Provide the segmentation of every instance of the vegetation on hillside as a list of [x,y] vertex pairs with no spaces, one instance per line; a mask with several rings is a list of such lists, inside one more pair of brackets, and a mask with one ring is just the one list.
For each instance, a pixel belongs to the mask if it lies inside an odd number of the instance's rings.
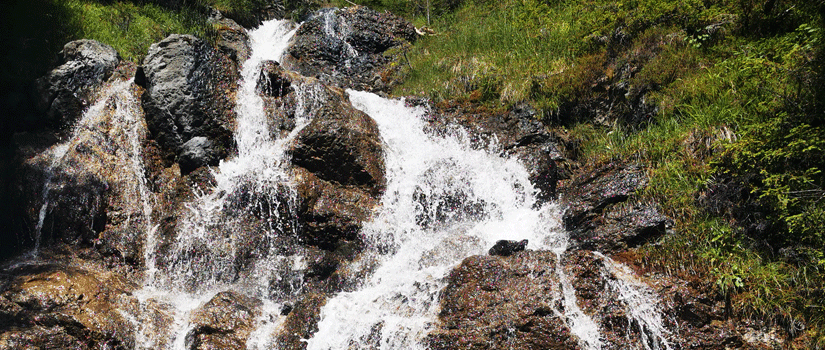
[[[425,37],[408,53],[410,64],[405,83],[396,89],[396,95],[427,95],[435,100],[460,99],[502,109],[526,101],[541,110],[544,122],[563,129],[582,141],[581,162],[589,165],[613,161],[640,163],[648,167],[652,182],[641,196],[658,200],[676,221],[675,233],[637,252],[647,267],[705,284],[728,300],[731,316],[752,317],[781,325],[800,348],[825,348],[825,158],[823,18],[825,2],[784,0],[624,1],[506,0],[502,1],[470,0],[430,20],[437,35]],[[419,8],[407,13],[421,26],[426,22]],[[377,1],[392,9],[396,0]]]
[[[581,141],[580,161],[586,165],[615,161],[641,163],[649,169],[650,185],[641,195],[658,201],[676,222],[675,233],[637,252],[646,267],[703,283],[728,299],[731,316],[765,319],[782,327],[800,348],[825,348],[825,162],[825,24],[824,0],[620,0],[335,0],[338,7],[356,3],[401,14],[413,20],[417,26],[430,26],[437,34],[423,37],[408,51],[405,82],[394,91],[398,95],[425,95],[437,101],[460,100],[502,109],[525,101],[536,107],[546,124],[562,129]],[[51,66],[54,56],[67,41],[82,38],[98,39],[115,47],[125,59],[139,62],[153,43],[172,33],[190,33],[209,39],[211,29],[206,22],[209,6],[246,21],[255,10],[274,5],[284,13],[299,14],[320,5],[320,1],[212,0],[35,0],[5,2],[0,7],[3,14],[2,94],[29,84]]]

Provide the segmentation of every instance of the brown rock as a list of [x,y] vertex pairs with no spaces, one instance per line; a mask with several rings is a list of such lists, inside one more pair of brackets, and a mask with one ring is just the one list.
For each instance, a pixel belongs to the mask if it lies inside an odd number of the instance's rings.
[[559,297],[557,274],[553,271],[556,264],[556,254],[544,251],[523,251],[508,257],[488,256],[474,256],[466,259],[449,274],[449,283],[441,297],[440,325],[428,337],[427,341],[432,349],[579,349],[577,340],[552,310]]
[[111,349],[130,348],[134,346],[132,326],[118,310],[131,301],[128,291],[135,287],[117,274],[95,267],[91,269],[53,265],[28,265],[11,270],[6,284],[0,291],[0,315],[4,316],[0,324],[0,348],[7,349],[99,349],[104,348]]
[[287,350],[300,350],[306,348],[306,343],[300,340],[310,338],[318,329],[317,325],[320,320],[320,310],[326,302],[327,296],[322,294],[312,293],[306,293],[298,303],[296,303],[284,322],[280,332],[276,338],[278,349]]
[[377,125],[369,116],[350,105],[342,90],[328,88],[324,105],[314,112],[313,120],[300,131],[290,151],[293,165],[305,168],[323,180],[333,182],[343,186],[358,186],[377,196],[382,192],[385,186],[383,154]]
[[260,300],[253,299],[232,291],[219,293],[203,306],[193,313],[192,322],[195,326],[186,338],[187,348],[193,350],[218,349],[246,349],[246,342],[255,325],[255,319],[261,304]]

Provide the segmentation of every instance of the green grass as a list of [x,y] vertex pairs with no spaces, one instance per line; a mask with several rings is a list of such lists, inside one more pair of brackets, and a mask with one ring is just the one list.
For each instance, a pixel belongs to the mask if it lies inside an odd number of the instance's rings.
[[[431,25],[438,34],[423,38],[407,53],[410,63],[405,82],[394,91],[397,95],[424,95],[438,101],[458,98],[502,109],[519,102],[529,102],[548,116],[557,115],[560,106],[585,103],[609,94],[596,88],[604,82],[626,82],[630,95],[647,91],[646,99],[658,111],[649,123],[637,125],[544,119],[554,127],[564,128],[581,142],[580,160],[591,165],[617,161],[643,164],[649,169],[650,183],[638,196],[656,200],[676,222],[676,233],[640,250],[646,266],[703,283],[730,300],[733,315],[776,322],[794,336],[803,336],[795,344],[803,348],[825,347],[825,272],[825,175],[825,118],[823,114],[823,85],[822,16],[823,2],[781,1],[770,2],[756,1],[556,1],[506,0],[497,2],[480,0],[464,2],[457,10],[436,18]],[[719,178],[746,179],[741,190],[748,195],[733,205],[761,210],[767,230],[751,230],[733,211],[713,211],[698,205],[697,198]],[[797,261],[785,260],[779,252],[782,247],[799,252]],[[412,13],[417,26],[426,24],[420,14]]]

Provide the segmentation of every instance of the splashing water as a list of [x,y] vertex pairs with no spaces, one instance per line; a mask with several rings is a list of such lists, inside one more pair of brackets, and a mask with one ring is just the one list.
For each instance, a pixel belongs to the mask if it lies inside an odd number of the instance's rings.
[[661,313],[659,309],[658,300],[655,294],[648,285],[638,280],[629,268],[598,252],[593,253],[604,261],[606,269],[603,273],[609,288],[619,296],[619,300],[626,305],[626,313],[630,326],[637,328],[642,340],[642,344],[646,350],[671,350],[667,337],[670,332],[665,328]]
[[[190,319],[192,312],[222,291],[234,290],[263,301],[264,306],[257,318],[257,327],[248,343],[249,348],[268,348],[267,339],[281,320],[279,298],[270,291],[271,281],[295,274],[289,272],[302,266],[296,256],[280,256],[276,244],[277,236],[295,226],[282,223],[292,219],[283,213],[294,212],[294,190],[289,187],[289,179],[283,163],[285,146],[307,122],[307,111],[318,106],[312,100],[314,87],[296,86],[298,104],[295,129],[285,138],[275,139],[271,136],[263,102],[256,89],[262,63],[266,60],[279,61],[288,42],[295,32],[295,25],[287,21],[269,21],[250,33],[251,57],[243,64],[242,77],[237,98],[235,139],[239,154],[231,160],[222,161],[214,175],[215,185],[186,206],[188,211],[178,224],[175,241],[169,251],[162,254],[166,265],[164,274],[149,275],[142,290],[136,293],[141,303],[143,317],[138,339],[138,348],[184,349],[192,326]],[[265,222],[260,226],[247,227],[251,211],[261,211]],[[172,318],[155,323],[151,314],[158,309],[165,309]],[[242,262],[246,253],[254,256]],[[300,286],[300,281],[293,281],[295,285]]]
[[[598,325],[579,308],[572,283],[560,264],[569,239],[560,222],[560,208],[554,203],[539,204],[525,168],[516,160],[501,157],[494,143],[487,149],[473,149],[466,133],[454,129],[444,138],[425,133],[424,110],[363,92],[348,91],[352,104],[376,120],[384,142],[387,186],[379,209],[360,233],[367,246],[364,256],[353,263],[368,266],[369,276],[354,290],[339,293],[327,301],[321,311],[317,332],[305,342],[309,350],[359,348],[402,349],[424,349],[422,342],[437,320],[440,292],[446,287],[446,275],[467,256],[482,254],[499,239],[529,240],[529,248],[555,251],[560,288],[555,315],[565,322],[584,349],[600,349],[605,345]],[[137,348],[184,349],[193,326],[190,319],[193,311],[222,291],[233,290],[263,301],[246,345],[248,349],[275,349],[271,338],[285,319],[280,314],[286,294],[297,295],[302,288],[301,269],[306,268],[298,247],[288,254],[279,250],[279,236],[294,235],[291,213],[295,213],[295,198],[284,157],[285,147],[308,122],[311,111],[325,103],[316,98],[318,85],[294,86],[297,94],[296,128],[282,138],[273,138],[264,110],[264,102],[255,90],[262,61],[279,59],[296,29],[286,21],[269,21],[250,33],[252,56],[243,65],[242,80],[237,100],[236,157],[221,163],[214,175],[215,185],[186,206],[190,210],[180,221],[171,249],[163,253],[157,251],[154,228],[147,237],[147,269],[155,267],[162,254],[166,259],[164,273],[148,273],[143,289],[135,293],[141,302]],[[644,334],[647,349],[669,349],[658,311],[639,300],[652,296],[639,292],[645,289],[623,278],[616,289]],[[326,35],[342,39],[348,29],[330,10],[324,13]],[[238,263],[251,241],[232,236],[240,231],[256,231],[253,259]],[[264,212],[265,225],[250,227],[244,215],[255,210]],[[271,291],[273,281],[290,286],[284,291]],[[611,273],[618,276],[622,266],[614,263]],[[169,316],[160,321],[152,320],[159,312]]]
[[[526,171],[516,160],[499,157],[494,150],[473,150],[465,134],[457,131],[447,138],[432,138],[424,132],[423,109],[405,107],[403,101],[390,101],[369,93],[348,91],[353,105],[376,120],[385,143],[387,178],[388,182],[379,214],[361,230],[378,265],[371,277],[356,291],[339,293],[322,308],[318,332],[306,342],[309,350],[375,347],[383,349],[424,349],[421,341],[429,330],[439,310],[438,294],[446,285],[444,278],[454,266],[467,256],[482,254],[499,239],[529,239],[531,249],[552,249],[566,238],[559,221],[559,208],[552,203],[536,207],[535,192]],[[582,330],[580,337],[593,331],[577,327],[572,330]],[[585,319],[587,315],[581,314],[575,317]]]

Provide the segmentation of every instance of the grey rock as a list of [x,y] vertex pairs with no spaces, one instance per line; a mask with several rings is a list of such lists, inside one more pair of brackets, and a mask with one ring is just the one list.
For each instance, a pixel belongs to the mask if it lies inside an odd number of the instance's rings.
[[181,150],[178,156],[178,162],[183,173],[188,173],[197,168],[206,165],[213,164],[216,160],[218,156],[216,151],[214,149],[214,143],[207,138],[202,136],[196,136],[186,142],[181,146]]
[[[216,165],[219,159],[227,156],[232,145],[232,128],[233,118],[231,102],[224,101],[228,91],[221,91],[219,82],[225,75],[229,75],[228,80],[236,81],[232,70],[222,72],[221,57],[207,43],[193,36],[174,34],[151,46],[142,66],[136,77],[136,82],[143,85],[146,89],[143,98],[143,104],[149,129],[160,149],[163,157],[168,161],[178,158],[189,159],[181,154],[192,149],[183,149],[182,145],[196,136],[205,137],[213,143],[212,148],[216,156],[208,159],[207,165]],[[194,170],[190,167],[185,168],[189,171]]]
[[82,39],[67,43],[59,54],[59,65],[45,76],[37,80],[36,84],[39,94],[38,106],[46,115],[48,121],[52,126],[60,128],[74,122],[95,99],[95,95],[102,85],[112,74],[120,61],[117,51],[110,46],[93,40]]
[[398,47],[414,42],[417,37],[413,26],[407,21],[388,12],[377,12],[364,7],[353,7],[341,9],[331,8],[320,10],[311,16],[298,30],[283,60],[285,66],[306,76],[318,77],[322,82],[339,87],[373,91],[385,91],[389,89],[393,70],[388,68],[388,63],[402,57],[398,55],[385,55],[390,48]]

